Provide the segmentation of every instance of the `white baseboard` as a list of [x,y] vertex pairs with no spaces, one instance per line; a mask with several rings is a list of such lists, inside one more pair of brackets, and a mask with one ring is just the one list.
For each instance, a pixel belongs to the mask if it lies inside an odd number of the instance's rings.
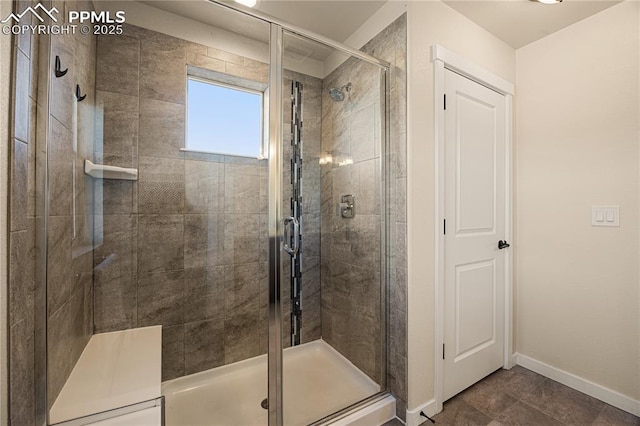
[[517,353],[512,353],[505,361],[505,365],[502,367],[505,369],[510,369],[517,365]]
[[417,426],[424,422],[426,419],[419,414],[422,410],[427,416],[432,417],[437,413],[437,405],[435,399],[429,401],[412,410],[407,410],[406,415],[406,426]]
[[640,416],[640,401],[635,400],[616,391],[610,389],[547,364],[521,354],[515,354],[517,364],[535,372],[579,391],[637,416]]

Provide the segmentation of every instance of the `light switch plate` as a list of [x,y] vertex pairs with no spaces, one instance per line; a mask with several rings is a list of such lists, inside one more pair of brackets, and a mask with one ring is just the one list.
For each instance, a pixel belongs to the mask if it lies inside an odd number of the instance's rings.
[[619,227],[619,206],[592,206],[592,226],[598,226]]

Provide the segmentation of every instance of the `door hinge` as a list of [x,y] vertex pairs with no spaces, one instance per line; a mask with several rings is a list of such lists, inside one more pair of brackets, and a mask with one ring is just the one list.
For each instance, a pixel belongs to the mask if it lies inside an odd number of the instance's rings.
[[443,342],[442,353],[442,358],[444,361],[445,357],[445,345]]
[[443,228],[443,234],[446,235],[446,219],[444,219]]
[[446,93],[444,96],[444,110],[446,110]]

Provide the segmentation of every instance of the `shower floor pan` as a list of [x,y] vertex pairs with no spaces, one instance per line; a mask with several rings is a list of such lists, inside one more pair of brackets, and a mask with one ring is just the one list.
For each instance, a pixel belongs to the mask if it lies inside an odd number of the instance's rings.
[[[164,382],[162,386],[162,393],[165,397],[166,426],[234,426],[267,425],[267,411],[260,405],[267,395],[267,355],[257,357]],[[284,425],[306,425],[380,391],[380,387],[366,375],[324,341],[318,340],[295,347],[285,349],[283,354],[284,374]]]

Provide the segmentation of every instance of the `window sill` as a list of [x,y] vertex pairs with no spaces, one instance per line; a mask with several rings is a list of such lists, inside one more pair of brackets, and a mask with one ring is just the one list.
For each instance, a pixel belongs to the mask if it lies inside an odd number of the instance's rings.
[[262,157],[258,158],[254,157],[236,155],[196,150],[185,148],[180,148],[180,152],[184,152],[184,158],[190,160],[197,160],[221,163],[254,165],[266,167],[267,161],[267,157]]

